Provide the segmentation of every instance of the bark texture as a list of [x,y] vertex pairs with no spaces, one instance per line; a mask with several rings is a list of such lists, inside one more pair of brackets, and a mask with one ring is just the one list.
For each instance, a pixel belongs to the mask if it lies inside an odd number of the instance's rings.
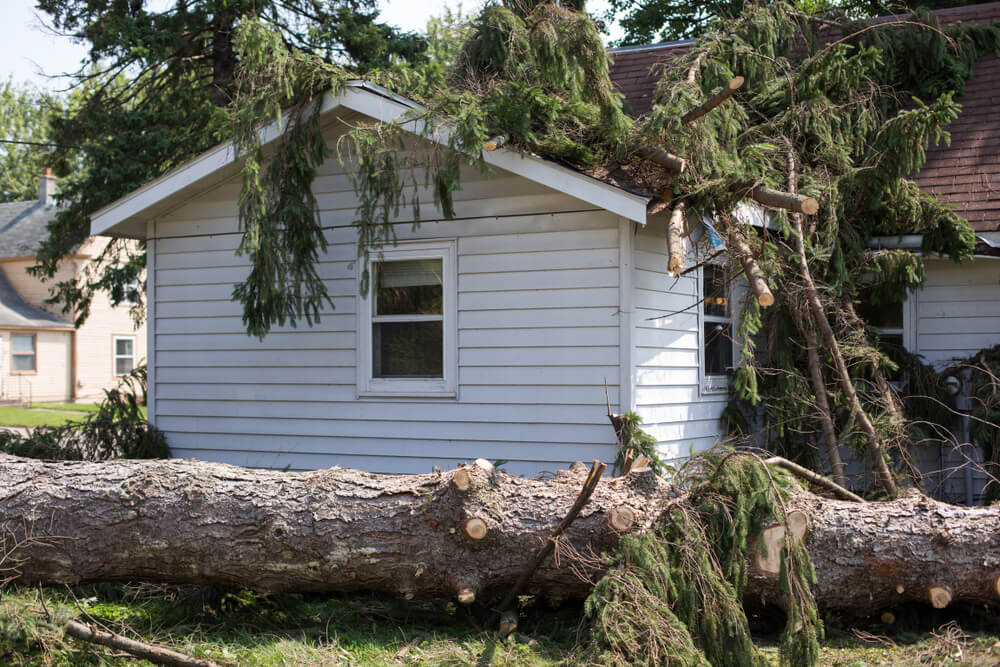
[[[937,588],[943,588],[951,594],[947,604],[958,602],[1000,603],[1000,593],[996,586],[1000,572],[1000,510],[989,507],[968,508],[941,503],[912,491],[893,501],[861,504],[804,494],[795,495],[787,505],[789,513],[800,512],[809,518],[805,542],[817,576],[813,591],[819,606],[824,609],[845,610],[857,614],[871,614],[909,601],[934,605]],[[780,603],[781,595],[776,586],[776,575],[753,567],[747,593],[768,602]]]
[[[24,582],[69,583],[103,580],[138,580],[239,586],[266,591],[381,591],[416,597],[453,597],[472,591],[475,599],[502,598],[573,505],[587,477],[587,468],[563,471],[550,480],[519,478],[474,465],[463,468],[471,479],[465,492],[451,483],[455,471],[424,475],[380,475],[338,468],[304,473],[283,473],[192,461],[45,462],[0,455],[0,526],[8,545],[21,542],[14,555]],[[650,473],[602,481],[562,539],[579,550],[612,551],[620,535],[608,520],[614,510],[630,510],[638,530],[649,526],[671,490]],[[557,600],[585,596],[591,587],[576,574],[557,547],[555,557],[542,562],[523,590]],[[476,540],[465,529],[471,519],[482,520],[486,533]]]
[[[22,582],[67,583],[101,580],[130,580],[231,585],[266,591],[383,591],[408,597],[446,597],[483,600],[503,598],[573,505],[588,475],[585,467],[563,471],[550,480],[516,478],[477,466],[464,467],[470,481],[466,491],[453,484],[455,471],[426,475],[377,475],[342,468],[294,474],[191,461],[44,462],[0,455],[0,530],[9,555],[0,568],[16,565]],[[913,494],[891,502],[865,504],[822,498],[803,491],[787,501],[795,532],[802,529],[818,578],[814,591],[821,608],[869,614],[908,601],[941,604],[948,592],[947,602],[1000,602],[1000,509],[954,507]],[[559,542],[585,552],[614,551],[623,524],[631,531],[647,530],[674,496],[673,489],[647,472],[603,481]],[[559,545],[537,568],[523,591],[556,600],[587,596],[591,587],[579,574],[595,579],[603,573],[573,561]],[[766,602],[781,603],[776,574],[754,566],[747,593]],[[463,528],[471,517],[483,520],[487,531],[481,539],[472,539]]]

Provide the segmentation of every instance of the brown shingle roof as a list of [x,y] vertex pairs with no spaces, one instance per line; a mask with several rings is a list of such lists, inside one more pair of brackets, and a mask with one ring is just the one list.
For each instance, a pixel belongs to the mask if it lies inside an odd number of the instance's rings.
[[[970,223],[976,231],[1000,231],[1000,59],[992,53],[979,59],[962,95],[955,99],[963,107],[959,117],[946,128],[951,134],[951,145],[928,148],[926,166],[914,179],[923,190],[954,206]],[[612,79],[617,89],[623,93],[633,116],[641,116],[649,111],[658,77],[655,71],[658,66],[683,53],[694,42],[684,41],[637,47],[627,47],[611,50],[614,60],[611,70]],[[957,22],[987,23],[1000,21],[1000,2],[937,10],[934,14],[942,24]]]
[[650,111],[654,91],[659,77],[656,71],[659,66],[684,53],[695,42],[692,40],[643,46],[623,47],[609,50],[613,58],[611,69],[611,78],[617,90],[623,94],[630,113],[636,118]]
[[[958,118],[945,128],[951,133],[951,145],[928,148],[926,165],[914,179],[922,190],[955,207],[970,223],[976,231],[1000,231],[1000,58],[991,54],[979,59],[962,95],[956,98],[962,109]],[[1000,2],[959,7],[934,12],[941,23],[962,22],[988,23],[1000,20]]]

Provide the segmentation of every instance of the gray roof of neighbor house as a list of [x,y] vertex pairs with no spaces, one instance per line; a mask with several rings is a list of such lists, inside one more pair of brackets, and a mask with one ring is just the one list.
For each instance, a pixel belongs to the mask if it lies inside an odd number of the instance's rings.
[[2,269],[0,269],[0,328],[63,328],[71,330],[74,328],[73,324],[47,312],[26,303],[10,282]]
[[54,218],[58,208],[52,204],[47,205],[38,200],[0,204],[0,259],[8,259],[18,257],[35,257],[42,241],[47,235],[47,223]]

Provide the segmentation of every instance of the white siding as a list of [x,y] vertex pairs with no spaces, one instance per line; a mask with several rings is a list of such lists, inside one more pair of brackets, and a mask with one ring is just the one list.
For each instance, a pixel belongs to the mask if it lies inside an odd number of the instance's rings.
[[[720,417],[727,401],[726,394],[703,394],[699,387],[699,349],[700,345],[697,273],[693,271],[676,279],[666,273],[667,259],[665,220],[657,220],[636,231],[633,238],[634,254],[632,313],[633,323],[633,405],[643,421],[643,428],[658,440],[661,454],[666,460],[676,460],[711,447],[723,434]],[[698,260],[689,257],[688,266],[694,266]]]
[[[606,416],[605,382],[613,405],[618,401],[619,366],[618,219],[610,213],[503,172],[486,181],[468,171],[456,201],[457,221],[426,219],[416,232],[404,210],[396,227],[399,239],[458,239],[458,399],[357,398],[355,230],[351,227],[356,201],[348,180],[331,160],[315,183],[330,249],[319,268],[336,305],[315,327],[279,327],[261,342],[244,334],[240,304],[230,301],[233,284],[248,275],[246,260],[237,256],[236,183],[229,182],[183,205],[153,223],[155,258],[155,424],[165,431],[174,456],[200,458],[253,466],[306,469],[340,465],[384,472],[423,472],[479,457],[508,460],[506,471],[527,474],[558,470],[574,460],[614,459],[615,436]],[[423,216],[438,217],[429,206]]]
[[957,264],[946,260],[927,260],[926,265],[926,280],[923,288],[910,298],[914,300],[917,352],[939,367],[947,366],[950,361],[969,357],[979,350],[1000,344],[1000,259],[978,258],[970,263]]

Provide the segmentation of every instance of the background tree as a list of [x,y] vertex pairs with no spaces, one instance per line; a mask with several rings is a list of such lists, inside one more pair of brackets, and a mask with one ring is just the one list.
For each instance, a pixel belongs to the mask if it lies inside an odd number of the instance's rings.
[[0,139],[5,140],[0,145],[0,203],[38,199],[38,180],[41,172],[47,165],[48,144],[51,140],[52,131],[50,125],[51,116],[62,112],[62,105],[56,96],[39,92],[8,80],[0,89]]
[[[743,0],[711,0],[704,2],[697,0],[611,0],[603,18],[608,22],[617,22],[624,33],[617,45],[636,45],[701,37],[711,30],[713,21],[720,19],[731,21],[740,16],[748,4],[756,7],[762,4]],[[932,10],[955,6],[977,4],[978,0],[905,0],[897,2],[884,2],[880,0],[798,0],[795,4],[801,9],[814,15],[834,18],[845,16],[856,19],[902,13],[919,8]]]
[[[161,11],[154,11],[146,0],[37,0],[53,29],[89,44],[91,65],[76,73],[77,84],[87,90],[77,110],[55,122],[53,139],[57,144],[81,146],[81,162],[74,161],[70,152],[60,149],[49,158],[61,181],[60,193],[68,206],[50,227],[50,237],[39,252],[35,273],[43,277],[53,276],[59,259],[89,235],[89,214],[229,137],[229,110],[240,60],[233,41],[237,29],[246,20],[258,20],[278,33],[284,46],[364,72],[391,64],[396,58],[421,59],[425,46],[422,39],[378,22],[375,0],[176,0]],[[87,281],[54,284],[53,299],[76,313],[78,321],[86,318],[94,289],[107,290],[115,304],[125,297],[124,286],[136,279],[146,264],[142,249],[122,263],[108,263],[108,270]],[[122,244],[112,243],[107,250],[109,258],[123,252]]]

